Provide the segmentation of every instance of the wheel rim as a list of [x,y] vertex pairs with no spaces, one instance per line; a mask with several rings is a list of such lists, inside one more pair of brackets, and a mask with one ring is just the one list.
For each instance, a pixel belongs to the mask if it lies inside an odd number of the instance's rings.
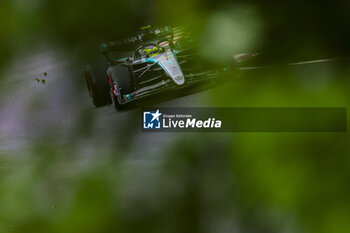
[[114,84],[113,85],[113,89],[117,92],[118,92],[119,95],[116,95],[112,94],[112,96],[115,108],[120,108],[122,106],[121,95],[118,85]]
[[86,80],[89,93],[90,97],[93,99],[94,99],[94,95],[93,86],[91,75],[90,76],[89,72],[86,72]]

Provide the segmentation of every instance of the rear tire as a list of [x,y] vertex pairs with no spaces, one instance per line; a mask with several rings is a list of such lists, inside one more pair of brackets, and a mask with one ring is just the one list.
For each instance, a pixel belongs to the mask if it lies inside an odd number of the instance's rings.
[[85,68],[85,77],[90,97],[91,97],[93,104],[97,107],[105,106],[106,105],[111,103],[111,100],[109,92],[110,88],[109,87],[107,75],[106,70],[107,68],[103,66],[94,69],[89,65],[88,64]]

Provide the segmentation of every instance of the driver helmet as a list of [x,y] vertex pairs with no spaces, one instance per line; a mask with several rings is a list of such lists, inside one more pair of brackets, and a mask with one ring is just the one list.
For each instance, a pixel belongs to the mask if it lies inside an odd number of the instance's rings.
[[157,46],[151,45],[149,46],[147,46],[144,50],[144,54],[145,52],[146,57],[152,57],[159,54],[159,50]]

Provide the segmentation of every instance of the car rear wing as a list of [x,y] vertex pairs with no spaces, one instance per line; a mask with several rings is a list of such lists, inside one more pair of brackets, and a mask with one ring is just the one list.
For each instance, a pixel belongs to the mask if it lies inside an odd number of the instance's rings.
[[115,41],[104,43],[101,44],[100,49],[101,52],[106,54],[107,53],[111,51],[129,51],[134,49],[136,45],[140,42],[140,38],[138,37],[131,37],[126,39]]

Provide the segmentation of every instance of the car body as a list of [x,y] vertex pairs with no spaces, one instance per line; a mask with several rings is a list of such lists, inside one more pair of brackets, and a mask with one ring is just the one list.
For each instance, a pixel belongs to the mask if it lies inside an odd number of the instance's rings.
[[[93,101],[96,106],[102,106],[110,103],[114,105],[116,109],[120,109],[127,103],[138,100],[144,97],[170,89],[186,87],[195,83],[219,77],[222,74],[234,66],[216,67],[206,67],[194,54],[192,46],[194,39],[191,32],[182,27],[171,28],[167,26],[163,27],[145,26],[135,37],[131,37],[123,40],[101,44],[101,51],[108,62],[106,70],[97,75],[92,72],[90,66],[87,66],[85,73],[90,95]],[[131,52],[128,56],[120,57],[125,51]],[[236,55],[237,61],[244,56]]]

